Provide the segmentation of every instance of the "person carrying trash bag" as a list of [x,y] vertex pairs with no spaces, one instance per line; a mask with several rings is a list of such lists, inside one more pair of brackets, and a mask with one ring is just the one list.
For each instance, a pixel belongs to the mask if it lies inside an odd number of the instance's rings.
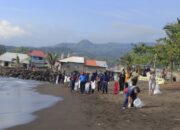
[[134,100],[138,97],[138,95],[140,92],[140,88],[135,86],[131,87],[130,86],[126,88],[125,87],[124,94],[124,100],[122,109],[124,109],[134,107],[134,103],[133,105]]

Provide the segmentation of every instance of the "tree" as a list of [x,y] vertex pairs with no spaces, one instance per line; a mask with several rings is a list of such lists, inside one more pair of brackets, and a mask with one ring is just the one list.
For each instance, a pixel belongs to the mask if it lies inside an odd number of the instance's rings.
[[48,53],[46,58],[48,63],[50,67],[50,69],[53,69],[54,64],[55,66],[56,61],[58,61],[58,55],[53,53]]
[[0,45],[0,55],[6,52],[6,47],[4,45]]
[[169,60],[171,72],[171,78],[172,80],[173,64],[173,63],[177,63],[179,62],[176,62],[180,60],[180,21],[178,18],[176,23],[169,24],[164,27],[164,29],[166,33],[167,36],[161,40],[164,41],[165,45],[165,47],[167,55],[167,59]]
[[24,47],[18,47],[14,49],[13,52],[18,53],[27,53],[31,51],[31,49]]
[[171,69],[171,76],[172,78],[173,66],[174,64],[179,65],[180,65],[180,18],[179,20],[178,18],[176,23],[169,24],[167,25],[162,29],[164,29],[166,33],[166,37],[161,39],[157,40],[157,44],[156,44],[153,46],[146,46],[146,45],[142,43],[143,44],[134,45],[132,51],[125,55],[121,57],[121,62],[124,64],[146,64],[153,65],[153,63],[155,67],[155,64],[162,67],[166,67],[166,69],[169,65]]
[[12,58],[12,62],[14,63],[16,67],[20,67],[20,65],[21,65],[19,56],[17,54],[16,58]]
[[148,46],[143,43],[142,43],[138,45],[134,45],[134,47],[132,51],[133,57],[133,63],[136,64],[140,64],[147,65],[152,64],[153,59],[154,51],[152,46]]
[[130,53],[126,53],[128,54],[123,55],[120,59],[121,64],[123,65],[127,65],[128,67],[132,65],[133,63],[133,59],[131,54]]

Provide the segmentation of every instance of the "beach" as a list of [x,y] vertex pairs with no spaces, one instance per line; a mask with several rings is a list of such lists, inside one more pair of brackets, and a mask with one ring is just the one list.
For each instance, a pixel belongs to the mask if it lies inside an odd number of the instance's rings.
[[59,101],[53,106],[44,109],[34,113],[37,117],[35,120],[27,124],[16,126],[6,130],[81,130],[130,130],[134,129],[151,130],[180,130],[180,100],[179,102],[180,94],[179,96],[180,88],[180,82],[173,85],[167,84],[161,87],[162,94],[155,96],[149,96],[148,93],[147,83],[141,82],[137,85],[141,88],[141,92],[139,96],[143,101],[145,103],[145,107],[140,109],[134,109],[136,108],[122,110],[121,107],[123,99],[123,96],[119,94],[115,95],[112,92],[112,84],[110,84],[111,88],[108,94],[95,93],[94,95],[84,94],[82,95],[78,93],[74,92],[72,93],[68,87],[60,86],[61,85],[45,84],[41,85],[34,89],[38,92],[43,94],[47,94],[59,97],[63,97],[63,101]]

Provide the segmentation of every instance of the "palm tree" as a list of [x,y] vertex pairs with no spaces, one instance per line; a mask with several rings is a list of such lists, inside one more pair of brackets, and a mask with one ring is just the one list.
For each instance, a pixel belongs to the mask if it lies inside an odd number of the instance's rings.
[[50,69],[53,69],[54,64],[55,66],[56,61],[58,61],[58,55],[53,53],[48,53],[46,57],[48,63],[50,67]]
[[16,67],[20,67],[20,63],[21,65],[20,60],[20,59],[18,55],[17,54],[16,58],[12,58],[12,60],[11,60],[15,65]]

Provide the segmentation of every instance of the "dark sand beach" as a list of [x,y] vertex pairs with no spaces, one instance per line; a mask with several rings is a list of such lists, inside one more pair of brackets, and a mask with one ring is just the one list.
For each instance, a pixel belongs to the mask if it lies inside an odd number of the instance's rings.
[[147,83],[139,83],[138,85],[141,89],[141,93],[139,96],[143,101],[145,103],[145,107],[140,109],[130,109],[122,110],[121,105],[123,100],[123,96],[119,94],[116,95],[112,94],[112,90],[109,91],[109,94],[105,95],[96,92],[94,95],[87,95],[89,94],[82,95],[78,93],[71,93],[69,88],[57,85],[47,84],[42,85],[36,88],[36,92],[37,91],[44,94],[48,94],[56,96],[60,96],[64,98],[64,100],[57,103],[53,106],[34,113],[38,117],[32,123],[26,124],[7,129],[8,130],[140,130],[179,130],[180,128],[180,83],[168,84],[161,86],[162,95],[150,96],[148,94]]

